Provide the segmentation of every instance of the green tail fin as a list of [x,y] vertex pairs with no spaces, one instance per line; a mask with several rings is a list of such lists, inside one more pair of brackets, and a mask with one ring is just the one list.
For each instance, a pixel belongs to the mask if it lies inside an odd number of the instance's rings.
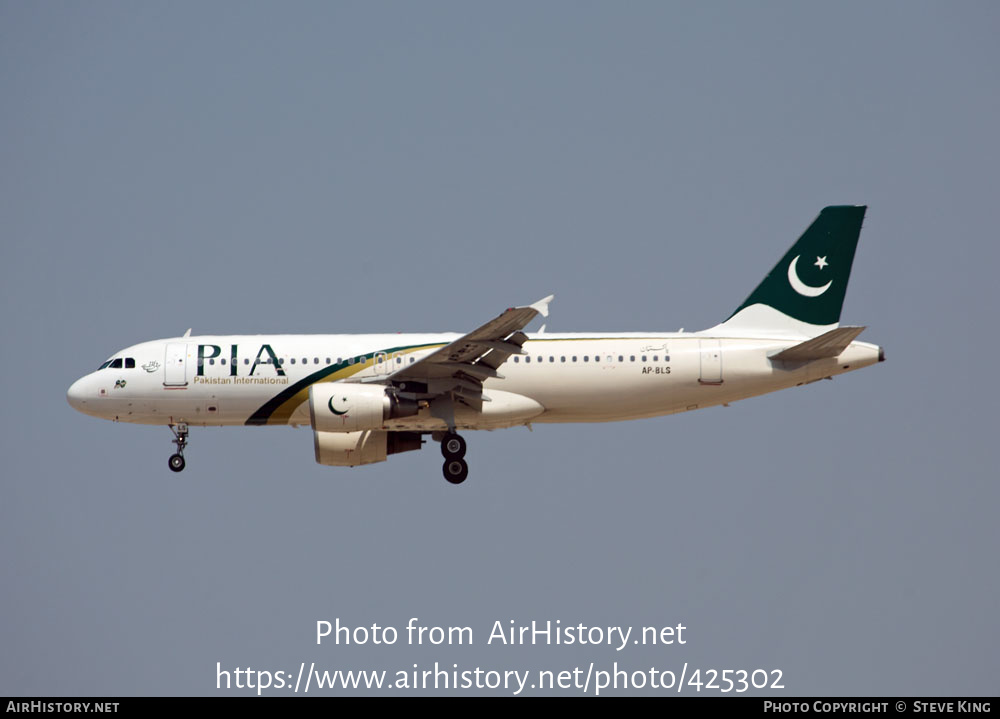
[[807,325],[826,326],[838,324],[862,224],[867,206],[831,206],[823,209],[815,220],[752,293],[723,324],[727,324],[743,311],[756,305],[763,305]]

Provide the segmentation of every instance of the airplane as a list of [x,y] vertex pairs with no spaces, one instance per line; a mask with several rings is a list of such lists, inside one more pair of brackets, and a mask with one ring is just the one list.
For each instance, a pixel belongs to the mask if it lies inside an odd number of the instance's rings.
[[710,407],[826,379],[885,360],[882,347],[855,340],[865,326],[840,326],[840,313],[867,206],[828,206],[819,215],[740,306],[722,323],[700,332],[570,333],[524,332],[524,328],[538,316],[547,317],[551,295],[530,305],[513,307],[467,334],[261,335],[171,337],[126,347],[73,384],[66,393],[69,404],[80,412],[112,421],[169,426],[177,449],[167,463],[174,473],[185,469],[184,453],[192,426],[309,426],[313,431],[315,460],[322,465],[351,467],[385,461],[389,455],[420,449],[428,436],[441,447],[444,479],[456,485],[467,479],[466,442],[459,432],[558,422],[605,422],[653,417]]

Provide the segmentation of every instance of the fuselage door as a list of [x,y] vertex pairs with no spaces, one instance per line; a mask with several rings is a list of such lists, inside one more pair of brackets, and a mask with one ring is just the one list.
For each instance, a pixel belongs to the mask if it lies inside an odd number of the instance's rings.
[[187,382],[186,373],[187,345],[182,343],[168,343],[166,346],[164,366],[164,386],[186,386]]
[[379,352],[375,354],[374,363],[374,370],[376,375],[381,375],[388,374],[390,370],[387,353],[383,352]]
[[717,339],[704,339],[700,341],[700,373],[699,382],[703,384],[718,385],[723,383],[722,372],[721,341]]

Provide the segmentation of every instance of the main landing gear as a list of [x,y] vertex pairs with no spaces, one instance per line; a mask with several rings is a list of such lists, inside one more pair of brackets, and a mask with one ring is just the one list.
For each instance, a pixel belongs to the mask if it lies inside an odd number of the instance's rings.
[[441,452],[445,459],[443,467],[443,473],[446,480],[453,484],[460,484],[468,477],[468,466],[464,458],[466,451],[466,442],[461,436],[454,432],[448,432],[441,440]]
[[189,432],[187,423],[180,423],[176,425],[168,425],[175,437],[173,441],[177,446],[177,452],[169,457],[168,464],[169,468],[175,472],[180,472],[185,468],[186,464],[183,455],[184,450],[186,446]]

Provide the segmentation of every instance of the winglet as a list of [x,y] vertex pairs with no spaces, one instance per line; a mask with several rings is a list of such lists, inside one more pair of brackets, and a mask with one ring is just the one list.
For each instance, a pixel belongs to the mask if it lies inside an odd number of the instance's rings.
[[535,310],[544,317],[547,317],[549,313],[548,308],[549,303],[554,299],[554,295],[550,295],[528,306]]

